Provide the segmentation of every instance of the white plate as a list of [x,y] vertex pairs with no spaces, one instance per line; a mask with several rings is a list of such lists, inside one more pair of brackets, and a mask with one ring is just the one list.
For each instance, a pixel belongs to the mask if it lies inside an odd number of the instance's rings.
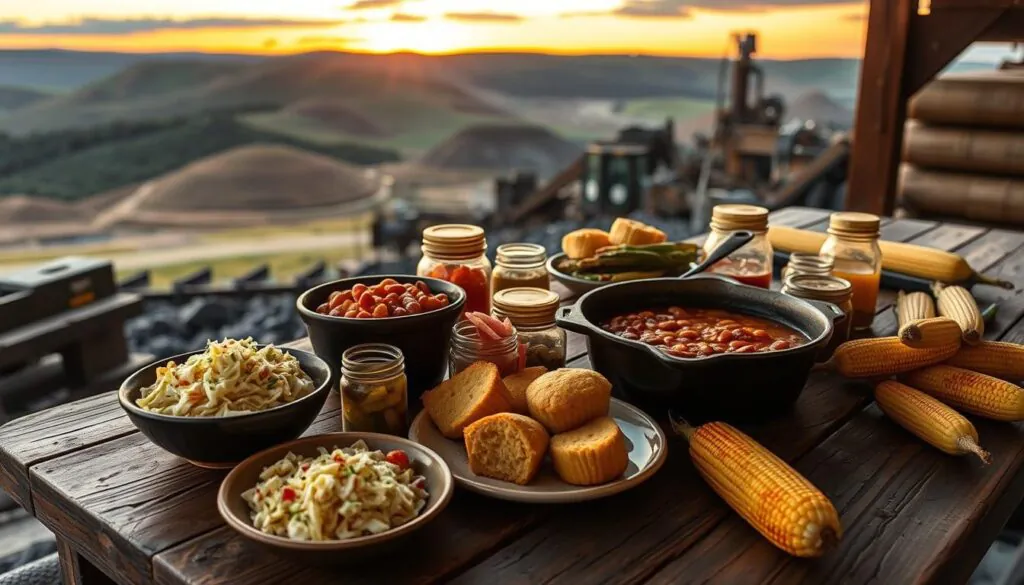
[[618,493],[640,484],[654,474],[664,462],[667,452],[666,437],[658,424],[646,414],[631,405],[613,398],[609,413],[625,435],[629,459],[628,466],[622,477],[611,482],[595,486],[575,486],[562,481],[556,474],[550,463],[550,459],[546,459],[537,475],[530,484],[524,486],[476,475],[470,470],[464,442],[444,437],[430,419],[425,410],[419,413],[411,425],[409,438],[439,454],[449,466],[456,482],[467,489],[496,498],[514,501],[537,503],[560,503],[586,501]]

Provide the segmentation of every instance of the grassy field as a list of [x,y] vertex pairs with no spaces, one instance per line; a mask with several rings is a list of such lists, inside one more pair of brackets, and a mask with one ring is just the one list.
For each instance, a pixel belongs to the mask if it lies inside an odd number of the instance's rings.
[[357,216],[327,219],[291,225],[264,226],[235,229],[200,235],[200,240],[213,242],[227,240],[247,240],[257,238],[269,238],[296,235],[308,235],[331,234],[369,230],[373,221],[373,214],[368,212]]
[[683,120],[703,115],[714,111],[715,104],[713,100],[709,100],[690,98],[652,98],[648,99],[635,99],[627,101],[622,112],[626,116],[646,118],[659,121],[663,120],[667,117],[672,117],[677,120]]

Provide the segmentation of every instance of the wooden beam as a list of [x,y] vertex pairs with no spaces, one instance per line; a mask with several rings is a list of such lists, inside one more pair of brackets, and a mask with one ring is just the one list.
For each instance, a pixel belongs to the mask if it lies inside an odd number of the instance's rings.
[[1024,41],[1024,9],[1015,9],[1011,10],[1006,10],[1000,18],[981,34],[983,35],[977,40],[989,42],[1019,42]]
[[996,23],[1008,10],[1003,8],[986,8],[967,10],[932,11],[931,15],[923,16],[915,15],[911,18],[909,40],[906,57],[907,66],[905,88],[908,97],[914,94]]
[[939,11],[950,9],[972,9],[1024,7],[1024,0],[931,0],[930,4],[932,15]]
[[917,0],[870,0],[866,44],[860,80],[846,203],[847,209],[890,216],[894,206],[894,187],[896,183],[908,93],[904,89],[904,75],[911,18],[916,14]]

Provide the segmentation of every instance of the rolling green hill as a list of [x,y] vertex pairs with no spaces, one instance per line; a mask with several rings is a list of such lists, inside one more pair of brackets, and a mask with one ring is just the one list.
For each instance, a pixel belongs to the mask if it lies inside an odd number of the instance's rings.
[[47,98],[49,94],[36,90],[18,87],[8,86],[0,86],[0,112],[7,110],[13,110]]

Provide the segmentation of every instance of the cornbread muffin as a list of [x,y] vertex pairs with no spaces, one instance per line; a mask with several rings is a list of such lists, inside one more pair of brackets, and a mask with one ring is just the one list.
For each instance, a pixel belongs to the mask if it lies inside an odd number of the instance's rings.
[[513,413],[501,413],[484,417],[465,428],[464,436],[470,469],[475,474],[524,485],[530,482],[536,474],[546,453],[549,442],[549,435],[541,424],[526,416]]
[[526,389],[536,379],[547,372],[546,368],[542,366],[533,366],[505,377],[503,381],[509,393],[511,399],[512,411],[521,414],[529,414],[526,396]]
[[564,432],[578,427],[594,419],[608,414],[610,404],[611,384],[600,374],[592,370],[563,368],[542,375],[527,387],[527,401],[529,414],[544,425],[552,434]]
[[511,400],[501,379],[497,365],[483,361],[474,363],[464,370],[424,394],[422,398],[424,407],[431,419],[445,437],[455,439],[461,439],[466,426],[486,416],[511,410]]
[[609,234],[610,240],[613,245],[620,245],[624,244],[633,245],[641,245],[661,243],[666,241],[667,235],[660,230],[637,221],[625,218],[617,218],[613,223]]
[[611,245],[608,233],[598,229],[588,228],[571,231],[562,238],[562,248],[564,253],[571,259],[580,259],[589,257],[595,255],[598,249]]
[[628,466],[628,455],[623,434],[612,418],[606,416],[597,419],[575,430],[555,435],[550,442],[552,460],[557,473],[562,480],[573,485],[594,485],[608,482],[621,476]]

